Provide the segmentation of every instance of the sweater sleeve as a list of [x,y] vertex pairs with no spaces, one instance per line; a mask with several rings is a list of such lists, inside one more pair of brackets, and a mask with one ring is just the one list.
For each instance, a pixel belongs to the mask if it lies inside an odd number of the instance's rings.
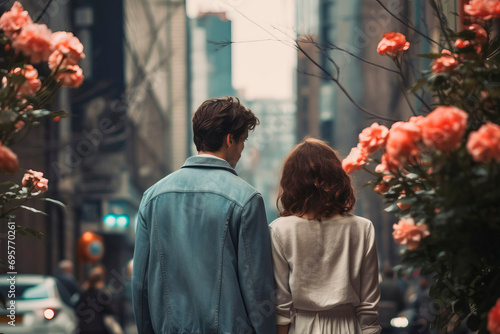
[[291,323],[292,312],[293,308],[292,297],[289,285],[289,273],[290,269],[287,261],[285,257],[281,243],[275,231],[271,226],[270,231],[271,235],[272,253],[274,269],[274,275],[276,290],[276,307],[277,325],[286,325]]

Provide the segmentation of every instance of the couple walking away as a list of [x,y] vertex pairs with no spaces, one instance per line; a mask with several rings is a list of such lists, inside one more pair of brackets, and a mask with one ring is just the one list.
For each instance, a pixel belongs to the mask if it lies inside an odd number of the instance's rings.
[[369,220],[350,214],[355,199],[349,176],[342,170],[341,163],[335,152],[320,140],[308,139],[295,147],[285,160],[280,182],[279,206],[280,217],[268,226],[262,197],[254,188],[238,177],[234,169],[239,159],[248,135],[259,123],[257,117],[236,98],[226,97],[204,101],[193,117],[194,141],[199,154],[188,158],[180,169],[164,178],[145,192],[138,214],[132,283],[134,309],[139,333],[229,334],[318,333],[379,333],[377,303],[379,299],[378,265],[373,224]]

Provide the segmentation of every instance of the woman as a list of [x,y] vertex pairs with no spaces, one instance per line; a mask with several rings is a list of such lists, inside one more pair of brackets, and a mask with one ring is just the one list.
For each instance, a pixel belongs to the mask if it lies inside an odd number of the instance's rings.
[[355,202],[354,193],[349,176],[342,170],[341,162],[334,151],[323,142],[315,139],[307,139],[293,149],[285,161],[280,182],[280,193],[277,200],[280,217],[270,225],[273,249],[274,271],[277,293],[277,334],[288,333],[302,334],[315,333],[380,333],[377,306],[379,298],[378,263],[373,225],[369,220],[350,214]]
[[111,292],[105,288],[105,267],[100,265],[90,271],[88,280],[84,285],[84,291],[81,295],[76,307],[76,312],[79,317],[79,334],[124,334],[114,317],[116,313],[112,305],[113,299]]

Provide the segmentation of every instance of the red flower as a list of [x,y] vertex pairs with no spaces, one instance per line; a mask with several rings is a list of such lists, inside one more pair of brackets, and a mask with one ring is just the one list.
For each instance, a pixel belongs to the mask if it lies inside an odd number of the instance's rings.
[[500,4],[498,0],[472,0],[464,6],[464,10],[466,14],[475,17],[481,18],[485,20],[491,19],[491,18],[500,16]]
[[19,168],[19,165],[17,155],[11,150],[0,142],[0,171],[2,171],[8,173],[12,173],[16,172]]
[[377,52],[381,55],[387,54],[391,56],[396,56],[398,52],[408,50],[410,43],[406,41],[406,39],[404,35],[400,33],[394,32],[384,33],[382,40],[378,43]]
[[479,130],[470,133],[466,146],[469,153],[472,157],[474,161],[482,163],[488,163],[492,161],[500,162],[500,125],[489,122],[479,128]]
[[425,145],[429,147],[433,147],[443,152],[448,152],[455,149],[459,146],[466,129],[468,115],[465,111],[453,106],[439,106],[425,117],[421,124],[422,134],[422,139]]
[[455,46],[458,48],[464,48],[471,45],[470,41],[466,40],[465,41],[461,39],[457,39],[455,42]]
[[488,331],[492,334],[500,334],[500,297],[497,301],[495,306],[489,311],[488,316],[488,320],[487,327]]
[[476,40],[480,43],[484,43],[486,42],[488,37],[487,34],[486,30],[481,26],[477,24],[471,24],[465,29],[470,30],[475,32],[475,34]]
[[443,50],[442,52],[443,56],[435,60],[432,66],[432,70],[434,73],[438,73],[445,72],[449,73],[459,65],[459,63],[457,59],[451,55],[451,52],[447,50]]

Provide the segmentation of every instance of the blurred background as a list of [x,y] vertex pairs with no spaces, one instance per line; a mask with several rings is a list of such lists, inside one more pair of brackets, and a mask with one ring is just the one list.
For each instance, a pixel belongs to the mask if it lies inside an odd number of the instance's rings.
[[[33,206],[45,211],[49,216],[18,212],[16,219],[24,225],[43,232],[44,239],[17,235],[17,272],[54,275],[60,271],[57,264],[66,259],[74,263],[74,275],[79,284],[83,283],[92,267],[98,262],[107,268],[107,280],[126,277],[126,268],[133,255],[135,220],[142,193],[158,180],[179,168],[188,156],[196,154],[191,131],[191,116],[206,98],[230,95],[236,96],[259,117],[261,124],[250,136],[236,170],[264,196],[269,223],[277,217],[276,198],[281,165],[286,154],[307,135],[325,140],[344,158],[357,143],[359,132],[374,121],[388,126],[392,123],[364,113],[352,103],[328,74],[338,79],[356,102],[374,114],[395,120],[406,120],[412,115],[399,86],[401,76],[361,60],[353,56],[396,70],[390,58],[377,55],[376,47],[385,32],[394,31],[403,33],[411,43],[410,53],[417,54],[432,51],[432,44],[408,27],[413,27],[439,40],[438,24],[428,1],[406,0],[248,0],[21,0],[29,14],[54,30],[72,31],[84,45],[86,58],[80,62],[85,76],[84,84],[78,89],[61,89],[53,110],[63,109],[75,116],[58,122],[48,122],[33,130],[22,147],[14,147],[22,164],[43,172],[50,182],[47,196],[65,202],[66,209],[47,203],[35,202]],[[398,250],[391,236],[393,217],[383,212],[384,204],[370,189],[362,187],[368,178],[362,171],[354,174],[358,199],[355,213],[370,219],[375,224],[381,271],[398,263]],[[442,1],[451,24],[458,24],[463,1]],[[420,59],[404,62],[411,83],[417,79],[419,69],[428,67],[429,60]],[[1,1],[1,11],[9,10],[14,1]],[[421,108],[421,101],[410,99],[416,110]],[[381,4],[402,20],[394,19]],[[5,247],[1,246],[1,258],[5,260]],[[7,229],[2,224],[0,231],[4,237]]]

